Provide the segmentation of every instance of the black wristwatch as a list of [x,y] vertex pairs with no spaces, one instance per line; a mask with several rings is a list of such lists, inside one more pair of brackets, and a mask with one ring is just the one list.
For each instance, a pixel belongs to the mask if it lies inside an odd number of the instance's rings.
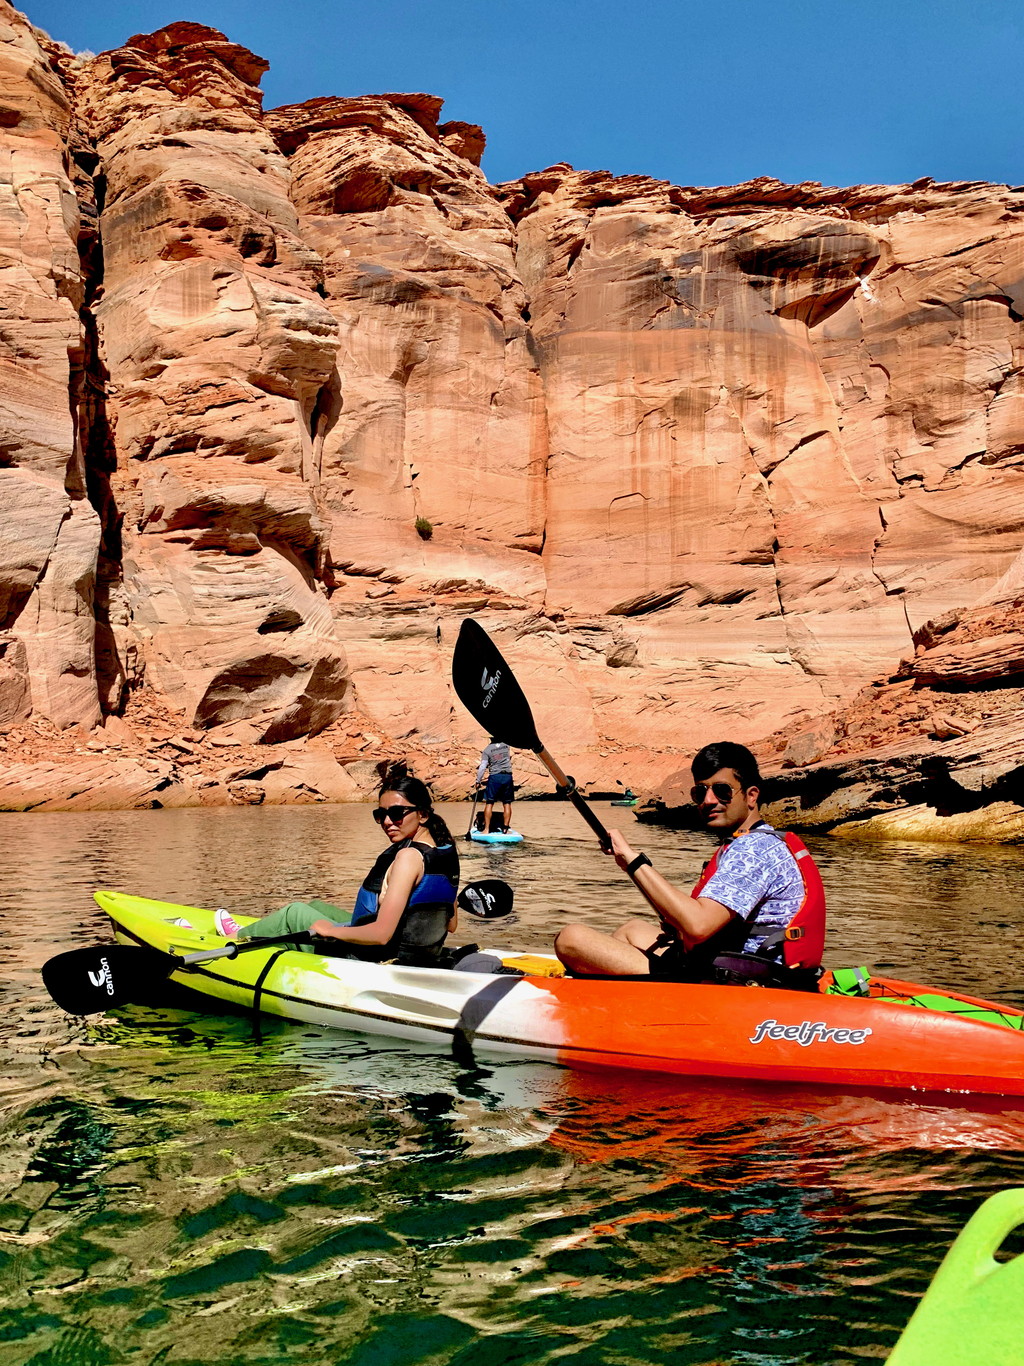
[[633,877],[639,868],[644,865],[653,866],[648,856],[644,853],[640,853],[627,865],[626,871],[629,876]]

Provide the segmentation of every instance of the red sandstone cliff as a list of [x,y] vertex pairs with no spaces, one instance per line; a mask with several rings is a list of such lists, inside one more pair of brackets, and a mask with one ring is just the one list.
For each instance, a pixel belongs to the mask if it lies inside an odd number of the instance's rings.
[[[128,803],[339,798],[367,789],[377,757],[406,753],[447,792],[463,792],[478,731],[453,700],[446,669],[460,617],[479,614],[515,662],[552,747],[599,785],[669,773],[692,747],[720,734],[751,741],[841,712],[873,677],[890,675],[925,623],[989,594],[1024,543],[1024,390],[1020,385],[1024,270],[1024,192],[980,183],[836,189],[765,182],[708,190],[558,166],[491,188],[479,168],[484,135],[474,125],[438,123],[442,101],[420,93],[320,99],[264,113],[258,85],[267,63],[208,27],[180,22],[84,62],[59,48],[0,0],[1,142],[7,154],[0,342],[0,732],[6,732],[0,806],[81,803]],[[127,721],[86,737],[105,714]]]

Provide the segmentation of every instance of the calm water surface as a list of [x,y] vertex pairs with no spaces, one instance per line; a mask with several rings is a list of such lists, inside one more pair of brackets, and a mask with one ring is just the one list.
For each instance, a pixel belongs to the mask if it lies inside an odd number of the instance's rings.
[[[985,1195],[1024,1182],[1024,1110],[1003,1102],[944,1106],[899,1099],[572,1073],[546,1064],[499,1062],[466,1072],[442,1051],[270,1021],[257,1039],[247,1017],[190,1012],[172,999],[82,1025],[61,1014],[41,990],[37,968],[55,952],[108,937],[90,893],[105,885],[170,900],[259,912],[311,894],[346,903],[383,842],[365,807],[0,816],[0,931],[4,961],[0,1248],[0,1361],[5,1366],[113,1366],[117,1363],[392,1366],[573,1362],[585,1366],[855,1364],[884,1359],[953,1236]],[[1024,851],[822,842],[815,847],[830,896],[829,964],[861,964],[1023,1005]],[[545,949],[567,915],[609,929],[643,904],[571,810],[550,803],[516,806],[526,845],[501,851],[463,844],[464,876],[504,875],[517,889],[517,926],[474,924],[456,937]],[[690,884],[708,850],[699,836],[639,827],[636,840],[668,875]],[[448,807],[452,829],[464,832],[469,808]],[[632,826],[631,812],[607,810],[603,818]]]

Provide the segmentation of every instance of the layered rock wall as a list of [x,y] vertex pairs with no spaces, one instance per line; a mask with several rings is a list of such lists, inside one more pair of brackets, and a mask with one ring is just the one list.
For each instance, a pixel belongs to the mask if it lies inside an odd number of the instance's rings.
[[0,246],[0,505],[0,724],[10,724],[33,711],[59,725],[94,724],[100,717],[95,660],[95,588],[100,536],[100,520],[87,496],[85,460],[75,400],[80,388],[85,341],[78,313],[85,295],[78,248],[79,206],[70,180],[72,102],[26,19],[6,4],[0,6]]
[[321,585],[329,538],[312,433],[326,393],[337,390],[337,328],[316,290],[323,284],[320,260],[298,237],[287,164],[261,121],[258,82],[267,64],[198,25],[176,24],[70,72],[79,125],[96,151],[103,189],[99,226],[103,272],[92,301],[116,459],[116,500],[129,519],[123,568],[132,630],[149,683],[198,727],[258,716],[267,740],[286,740],[322,727],[338,716],[346,686],[344,659]]
[[519,225],[519,269],[528,288],[547,395],[551,442],[546,558],[549,599],[636,622],[642,642],[639,663],[670,656],[712,675],[716,692],[736,679],[743,691],[770,697],[774,713],[850,696],[850,688],[900,655],[915,627],[938,612],[971,602],[1003,572],[1024,536],[1020,381],[1024,195],[988,185],[881,187],[836,191],[762,183],[720,191],[683,190],[639,177],[618,179],[557,166],[499,191]]
[[[458,621],[470,611],[492,628],[533,698],[545,739],[601,786],[639,762],[667,773],[680,753],[721,734],[751,741],[844,707],[874,675],[888,676],[923,624],[992,592],[1024,541],[1023,193],[986,183],[833,189],[761,181],[709,191],[558,166],[491,188],[479,168],[485,138],[475,125],[439,122],[442,101],[422,93],[322,99],[264,113],[258,84],[267,64],[211,28],[179,22],[95,58],[76,59],[0,0],[5,269],[0,274],[0,728],[92,726],[145,692],[199,737],[244,724],[247,740],[278,746],[320,732],[366,787],[369,754],[418,746],[417,764],[436,778],[481,737],[451,694],[447,670]],[[349,713],[372,739],[354,748]]]

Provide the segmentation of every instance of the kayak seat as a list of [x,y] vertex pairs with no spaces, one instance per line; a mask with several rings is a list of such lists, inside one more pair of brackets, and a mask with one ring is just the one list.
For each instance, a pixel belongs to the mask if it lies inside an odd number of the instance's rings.
[[696,980],[649,974],[618,975],[584,973],[566,969],[565,976],[582,980],[656,982],[662,984],[675,981],[680,985],[704,984],[749,986],[817,993],[822,969],[806,969],[788,968],[783,964],[757,954],[738,952],[718,955],[712,962],[712,975]]
[[505,966],[500,957],[492,953],[482,952],[476,952],[459,956],[458,960],[451,965],[453,970],[459,972],[469,972],[522,977],[526,975],[518,969]]
[[819,968],[786,967],[785,963],[759,953],[734,952],[717,955],[712,964],[714,983],[727,985],[762,986],[777,989],[816,992],[824,969]]
[[450,949],[443,949],[436,967],[447,970],[505,975],[525,976],[524,972],[516,968],[506,966],[497,954],[481,951],[478,944],[473,943]]

